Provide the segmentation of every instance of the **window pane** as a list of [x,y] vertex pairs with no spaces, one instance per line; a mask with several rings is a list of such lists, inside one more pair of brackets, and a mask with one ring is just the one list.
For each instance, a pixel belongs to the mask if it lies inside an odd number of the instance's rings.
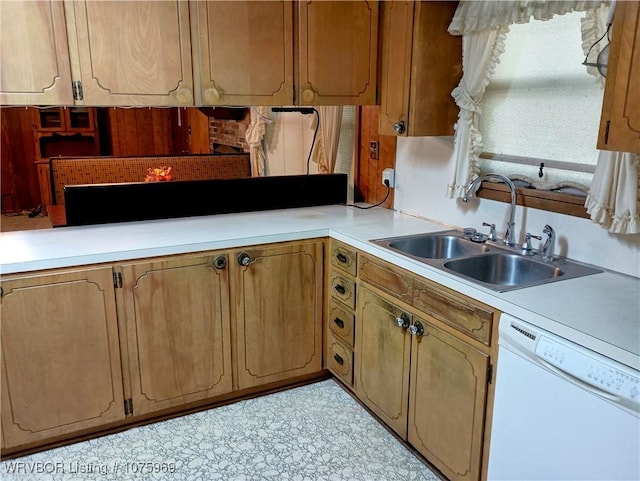
[[[507,35],[504,52],[484,96],[480,126],[486,152],[566,162],[595,165],[598,154],[596,144],[603,93],[602,87],[595,78],[589,75],[582,63],[584,56],[581,45],[581,20],[585,13],[576,12],[556,17],[549,21],[533,21],[527,24],[513,25]],[[532,181],[539,182],[538,166],[527,166],[516,169],[525,173]],[[560,171],[543,180],[555,184],[566,176]],[[582,174],[572,180],[589,186],[590,174]],[[493,163],[481,168],[495,171],[498,167]],[[508,164],[499,168],[509,170],[514,168]],[[566,180],[573,178],[569,173]]]

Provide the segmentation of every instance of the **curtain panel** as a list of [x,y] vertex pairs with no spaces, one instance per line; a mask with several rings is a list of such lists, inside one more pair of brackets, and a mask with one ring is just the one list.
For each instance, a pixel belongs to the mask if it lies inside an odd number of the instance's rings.
[[[446,195],[451,198],[462,197],[466,186],[479,175],[478,156],[483,150],[482,138],[477,128],[479,117],[482,113],[482,97],[503,51],[505,38],[511,24],[528,22],[532,20],[549,20],[554,16],[576,11],[588,12],[582,22],[582,46],[585,53],[606,30],[606,18],[609,7],[609,1],[529,1],[505,0],[462,1],[459,5],[449,27],[450,34],[463,36],[463,76],[458,86],[453,90],[452,96],[461,110],[455,127],[454,148],[454,163]],[[639,233],[638,210],[638,155],[613,152],[601,152],[591,188],[585,204],[592,219],[613,233],[630,234]],[[587,67],[588,73],[600,77],[596,68]],[[597,56],[598,50],[591,54]]]

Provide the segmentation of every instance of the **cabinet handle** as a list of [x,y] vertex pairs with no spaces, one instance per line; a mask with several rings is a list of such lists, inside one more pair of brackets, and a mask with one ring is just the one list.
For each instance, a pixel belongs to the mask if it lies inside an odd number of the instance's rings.
[[344,359],[336,353],[335,353],[333,357],[336,362],[341,365],[344,365]]
[[339,327],[342,328],[344,328],[345,324],[344,321],[339,318],[334,318],[333,322]]
[[348,259],[346,258],[348,257],[341,253],[339,253],[336,255],[336,259],[340,262],[344,264],[346,264]]
[[221,100],[224,96],[224,92],[222,89],[215,87],[211,87],[213,88],[206,89],[205,92],[205,99],[210,103],[212,103]]
[[214,264],[215,268],[219,269],[223,269],[225,268],[227,264],[227,260],[226,256],[222,255],[221,255],[214,257]]
[[424,328],[422,324],[418,321],[415,321],[409,328],[409,332],[411,335],[415,335],[418,337],[420,337],[424,335]]
[[309,105],[313,102],[316,95],[316,94],[313,89],[309,88],[307,88],[303,90],[302,95],[302,100],[304,104]]
[[248,253],[242,252],[244,253],[239,254],[237,258],[237,261],[239,265],[243,266],[247,266],[252,262],[251,258]]
[[402,313],[399,317],[396,317],[395,322],[397,326],[406,329],[409,327],[410,323],[410,317],[406,313]]
[[404,121],[399,121],[394,124],[393,128],[396,133],[401,134],[405,133],[406,129],[406,125]]
[[335,285],[334,288],[336,291],[342,295],[345,295],[346,293],[346,288],[343,286],[339,284],[337,285]]

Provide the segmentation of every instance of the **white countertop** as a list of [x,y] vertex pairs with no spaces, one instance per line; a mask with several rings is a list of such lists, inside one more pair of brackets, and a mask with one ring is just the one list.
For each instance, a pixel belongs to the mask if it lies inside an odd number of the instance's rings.
[[373,239],[448,229],[452,227],[381,208],[365,210],[336,205],[316,207],[126,223],[0,233],[0,271],[3,275],[55,268],[114,262],[131,259],[230,248],[276,242],[330,236],[478,300],[636,369],[640,369],[640,279],[608,271],[598,274],[501,293],[484,288],[417,261],[379,247],[369,241]]

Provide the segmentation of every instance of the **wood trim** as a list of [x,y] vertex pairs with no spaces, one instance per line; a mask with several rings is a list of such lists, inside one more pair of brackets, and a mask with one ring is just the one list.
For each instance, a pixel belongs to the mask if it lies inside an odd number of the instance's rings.
[[[584,205],[585,199],[580,196],[549,191],[543,191],[534,189],[516,188],[517,194],[516,200],[518,205],[584,218],[590,218]],[[510,203],[510,193],[508,187],[503,184],[498,184],[491,182],[482,182],[479,190],[477,191],[476,196],[480,198],[485,198],[501,202]]]

